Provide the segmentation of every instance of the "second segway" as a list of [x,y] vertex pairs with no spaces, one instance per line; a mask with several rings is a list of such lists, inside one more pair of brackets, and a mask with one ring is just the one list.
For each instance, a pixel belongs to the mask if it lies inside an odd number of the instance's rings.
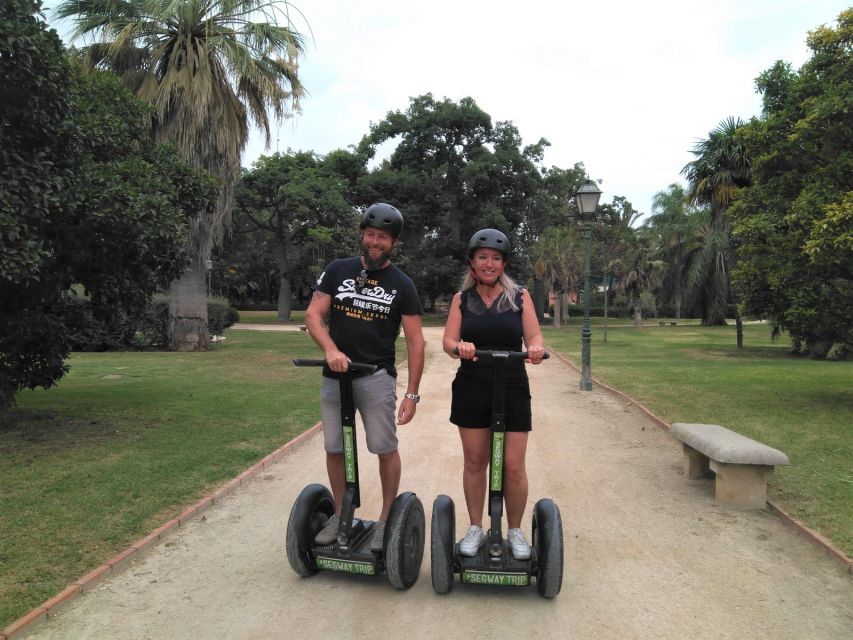
[[[360,505],[360,499],[354,401],[352,387],[352,372],[374,373],[376,369],[374,365],[350,363],[348,371],[340,375],[341,415],[346,483],[336,541],[328,545],[317,545],[313,539],[329,517],[336,513],[332,492],[321,484],[310,484],[305,487],[293,505],[287,526],[286,547],[289,564],[300,576],[309,576],[323,570],[369,575],[386,573],[392,586],[401,590],[411,587],[417,580],[422,562],[425,534],[424,510],[420,499],[412,492],[401,493],[394,501],[386,525],[385,543],[383,553],[373,552],[370,548],[376,522],[356,518],[353,513]],[[323,366],[324,360],[294,359],[295,366]]]
[[531,555],[529,559],[519,560],[513,557],[509,545],[502,534],[505,427],[505,393],[506,365],[511,360],[523,360],[528,357],[526,352],[476,350],[477,359],[493,363],[494,381],[491,427],[491,456],[488,478],[488,512],[491,523],[485,541],[475,556],[462,556],[455,540],[455,515],[453,499],[446,495],[438,495],[433,504],[430,545],[432,582],[434,590],[441,595],[452,590],[455,574],[459,574],[461,583],[519,586],[529,586],[533,577],[540,595],[546,598],[553,598],[560,592],[563,572],[563,543],[562,526],[559,508],[551,499],[543,498],[536,502],[533,513]]

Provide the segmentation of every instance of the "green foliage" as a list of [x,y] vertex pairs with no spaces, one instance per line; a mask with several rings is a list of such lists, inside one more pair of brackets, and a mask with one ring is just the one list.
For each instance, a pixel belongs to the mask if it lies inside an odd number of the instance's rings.
[[[57,35],[25,11],[37,6],[31,2],[16,2],[12,8],[19,11],[10,29],[17,29],[4,41],[0,64],[4,82],[21,90],[5,93],[0,133],[0,300],[0,408],[9,405],[20,388],[48,387],[63,375],[73,338],[90,319],[100,326],[117,328],[144,309],[150,295],[178,274],[187,260],[182,250],[190,214],[210,206],[215,187],[212,180],[178,161],[173,152],[152,145],[148,137],[148,110],[134,100],[115,78],[102,74],[84,75],[66,61]],[[74,285],[84,293],[85,305],[71,292]]]
[[231,326],[240,319],[239,313],[230,303],[227,299],[219,297],[212,297],[208,299],[208,319],[209,331],[211,335],[222,335],[225,329]]
[[71,167],[70,153],[64,144],[66,121],[72,107],[69,94],[69,66],[56,32],[46,28],[36,15],[42,3],[32,0],[10,0],[0,18],[0,139],[0,310],[0,409],[9,404],[22,384],[48,385],[64,373],[63,354],[67,353],[67,344],[58,318],[39,312],[42,305],[61,307],[68,304],[68,299],[53,287],[45,285],[43,278],[56,279],[55,274],[43,273],[42,264],[51,258],[52,248],[46,232],[60,211],[66,178]]
[[[324,157],[310,152],[292,152],[261,157],[242,177],[236,191],[237,202],[234,238],[227,243],[216,262],[227,269],[228,284],[237,295],[234,299],[245,301],[254,297],[265,278],[276,283],[274,297],[278,299],[280,320],[288,321],[294,292],[300,295],[307,291],[328,261],[356,251],[357,218],[353,193],[355,183],[365,172],[364,159],[345,151],[337,151]],[[261,246],[266,248],[265,254],[252,250]]]
[[688,182],[688,199],[692,204],[710,207],[710,220],[704,227],[702,245],[690,254],[687,266],[687,298],[691,305],[702,307],[703,321],[707,324],[725,324],[726,318],[725,311],[731,297],[731,271],[737,259],[735,248],[731,241],[731,225],[728,210],[743,188],[749,185],[752,179],[751,159],[743,138],[744,123],[738,118],[729,117],[708,134],[707,138],[699,141],[692,150],[695,158],[681,170]]
[[173,144],[182,160],[219,178],[219,191],[213,207],[197,207],[185,237],[191,259],[183,275],[173,284],[169,344],[175,350],[204,350],[208,342],[204,312],[204,266],[230,226],[233,203],[233,190],[241,171],[240,159],[253,121],[270,140],[270,114],[280,120],[298,109],[303,90],[298,74],[297,62],[303,51],[303,38],[291,21],[286,1],[271,3],[266,0],[211,0],[205,3],[165,0],[106,2],[98,0],[63,0],[57,9],[58,17],[75,21],[75,37],[86,37],[86,44],[77,51],[87,69],[107,69],[116,73],[140,101],[151,107],[150,131],[156,142]]
[[746,314],[770,319],[777,327],[790,333],[796,348],[803,348],[811,357],[824,358],[836,344],[836,353],[847,353],[853,343],[853,145],[853,8],[840,13],[837,28],[822,27],[810,33],[808,43],[813,55],[796,73],[780,61],[761,75],[755,83],[764,96],[763,113],[746,128],[745,142],[753,160],[753,186],[743,191],[731,212],[741,260],[734,274]]
[[[513,240],[522,237],[527,213],[532,211],[542,176],[536,164],[541,161],[546,141],[523,147],[517,128],[508,122],[492,123],[491,117],[469,97],[456,102],[447,99],[437,100],[430,93],[410,99],[408,110],[391,112],[364,137],[359,146],[360,153],[371,158],[379,145],[393,141],[397,145],[390,157],[359,183],[363,200],[387,200],[400,207],[406,219],[398,260],[415,281],[429,308],[435,299],[454,291],[464,271],[464,259],[468,240],[477,229],[489,227],[499,228]],[[512,274],[524,281],[531,272],[526,243],[513,241]],[[532,228],[539,233],[545,226],[539,224]]]

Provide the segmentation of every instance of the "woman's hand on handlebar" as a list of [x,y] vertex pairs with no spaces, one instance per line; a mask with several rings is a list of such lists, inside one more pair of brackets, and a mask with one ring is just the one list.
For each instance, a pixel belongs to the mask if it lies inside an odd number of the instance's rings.
[[474,343],[462,341],[460,340],[457,344],[455,351],[460,358],[475,361],[477,360],[476,355],[476,347]]
[[531,364],[540,364],[542,361],[545,354],[545,349],[541,346],[529,346],[527,349],[528,357],[527,361]]

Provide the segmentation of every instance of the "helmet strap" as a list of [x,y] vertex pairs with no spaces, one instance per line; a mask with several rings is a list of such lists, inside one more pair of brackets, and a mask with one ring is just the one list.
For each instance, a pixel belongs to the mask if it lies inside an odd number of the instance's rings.
[[475,271],[473,267],[471,258],[468,258],[468,264],[471,275],[476,284],[486,287],[494,288],[500,284],[500,278],[498,278],[492,283],[486,283],[478,278]]

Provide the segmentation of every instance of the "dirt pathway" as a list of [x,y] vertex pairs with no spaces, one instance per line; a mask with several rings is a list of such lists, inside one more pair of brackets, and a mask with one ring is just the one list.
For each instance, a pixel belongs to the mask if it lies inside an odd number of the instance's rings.
[[[641,414],[602,391],[579,392],[577,374],[556,358],[530,370],[534,402],[534,428],[529,447],[530,500],[523,527],[529,531],[531,506],[540,497],[553,497],[562,511],[566,556],[563,592],[551,602],[540,598],[534,588],[495,588],[456,584],[450,594],[438,597],[431,588],[427,547],[419,581],[407,592],[396,592],[385,579],[326,573],[300,580],[287,564],[283,536],[290,507],[305,483],[326,481],[319,433],[123,570],[75,600],[31,633],[31,638],[138,640],[152,639],[393,638],[669,638],[834,639],[851,636],[853,629],[853,582],[839,567],[766,512],[740,513],[714,508],[711,482],[688,482],[682,473],[680,447]],[[456,503],[458,536],[467,525],[461,492],[461,457],[458,437],[448,421],[450,383],[455,364],[440,351],[440,329],[427,329],[428,355],[417,417],[400,432],[404,469],[401,490],[415,490],[425,504],[428,532],[432,501],[438,493],[449,493]],[[374,519],[380,503],[375,457],[362,454],[362,517]]]

